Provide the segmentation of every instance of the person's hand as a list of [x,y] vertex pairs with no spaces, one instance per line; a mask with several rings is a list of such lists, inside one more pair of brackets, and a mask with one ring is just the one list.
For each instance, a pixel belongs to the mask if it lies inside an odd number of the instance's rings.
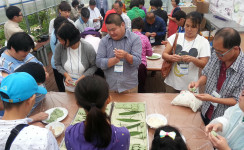
[[170,61],[174,62],[178,62],[181,61],[181,56],[180,56],[176,54],[172,54],[174,55],[170,55]]
[[93,19],[93,22],[96,22],[100,20],[101,19]]
[[51,125],[49,128],[49,129],[52,133],[54,136],[55,137],[56,137],[55,132],[55,131],[52,127]]
[[199,87],[199,83],[197,82],[191,82],[188,86],[188,90],[191,91],[192,91],[193,88],[197,89]]
[[223,125],[221,123],[217,123],[215,124],[209,124],[205,127],[205,131],[206,135],[210,135],[208,134],[212,132],[210,131],[214,131],[217,132],[222,131],[222,129]]
[[102,17],[100,15],[98,19],[101,20],[102,20]]
[[165,48],[169,42],[167,41],[161,41],[161,44],[164,45],[165,45]]
[[152,34],[151,32],[151,37],[155,37],[157,35],[154,31]]
[[41,121],[47,119],[49,115],[48,114],[44,112],[41,112],[39,113],[29,117],[30,118],[34,121],[31,122],[33,122]]
[[150,37],[151,35],[151,33],[150,32],[146,32],[145,35],[145,36]]
[[205,93],[206,94],[195,94],[195,97],[202,101],[213,101],[214,97],[210,95]]
[[118,49],[114,51],[115,57],[119,59],[121,59],[125,58],[128,53],[126,51],[119,49]]
[[85,77],[85,75],[82,75],[75,83],[75,85],[77,85],[79,81]]
[[188,55],[182,55],[181,58],[183,62],[193,62],[195,60],[193,59],[197,59],[195,57]]
[[73,82],[72,78],[68,75],[67,77],[66,75],[65,81],[65,85],[68,86],[73,86],[72,82]]
[[46,81],[49,77],[49,73],[47,72],[46,72],[45,73]]
[[228,145],[227,140],[223,137],[219,135],[217,135],[215,136],[210,133],[209,134],[209,138],[214,147],[219,150],[231,150],[231,149]]

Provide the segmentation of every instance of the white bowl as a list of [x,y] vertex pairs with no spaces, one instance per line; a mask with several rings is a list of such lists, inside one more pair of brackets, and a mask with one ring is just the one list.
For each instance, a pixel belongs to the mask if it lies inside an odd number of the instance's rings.
[[146,117],[146,122],[148,125],[149,126],[152,128],[156,129],[161,126],[163,126],[167,124],[167,120],[166,117],[160,114],[151,114]]
[[65,125],[63,123],[59,122],[53,122],[45,126],[45,128],[50,129],[51,126],[52,128],[53,129],[55,133],[54,132],[55,136],[55,137],[59,137],[63,132],[65,128]]

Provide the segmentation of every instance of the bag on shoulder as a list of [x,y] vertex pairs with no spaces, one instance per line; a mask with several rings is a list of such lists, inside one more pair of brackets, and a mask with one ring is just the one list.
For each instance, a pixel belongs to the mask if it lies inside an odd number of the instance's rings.
[[[173,64],[173,62],[164,60],[162,65],[161,72],[163,78],[166,78],[170,72]],[[172,54],[175,54],[176,45],[178,37],[178,33],[176,33],[176,34],[173,45],[171,49]]]

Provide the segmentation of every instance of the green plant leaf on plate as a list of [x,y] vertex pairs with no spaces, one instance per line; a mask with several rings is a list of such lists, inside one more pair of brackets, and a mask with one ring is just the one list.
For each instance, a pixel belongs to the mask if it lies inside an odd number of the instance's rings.
[[130,129],[140,126],[141,123],[139,123],[125,127],[128,129]]
[[131,137],[132,136],[135,136],[141,134],[143,132],[134,131],[130,132]]
[[117,120],[125,122],[137,122],[141,120],[132,119],[120,118],[119,118]]
[[132,115],[142,112],[140,111],[131,111],[127,112],[119,113],[119,115]]

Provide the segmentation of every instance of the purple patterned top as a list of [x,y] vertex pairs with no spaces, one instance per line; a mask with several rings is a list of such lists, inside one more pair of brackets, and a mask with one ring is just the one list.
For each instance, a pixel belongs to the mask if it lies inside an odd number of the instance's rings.
[[73,125],[69,126],[66,130],[65,135],[65,142],[67,150],[129,150],[130,140],[130,135],[128,129],[124,127],[116,127],[113,125],[111,125],[112,133],[111,141],[109,145],[105,148],[99,148],[95,147],[92,143],[96,143],[94,142],[90,143],[85,140],[84,133],[84,122],[83,122]]
[[147,36],[143,35],[141,32],[135,31],[137,32],[133,32],[138,35],[139,35],[141,40],[142,46],[142,51],[141,55],[142,55],[141,59],[141,63],[145,65],[146,67],[147,65],[146,56],[152,56],[152,48],[149,40]]

